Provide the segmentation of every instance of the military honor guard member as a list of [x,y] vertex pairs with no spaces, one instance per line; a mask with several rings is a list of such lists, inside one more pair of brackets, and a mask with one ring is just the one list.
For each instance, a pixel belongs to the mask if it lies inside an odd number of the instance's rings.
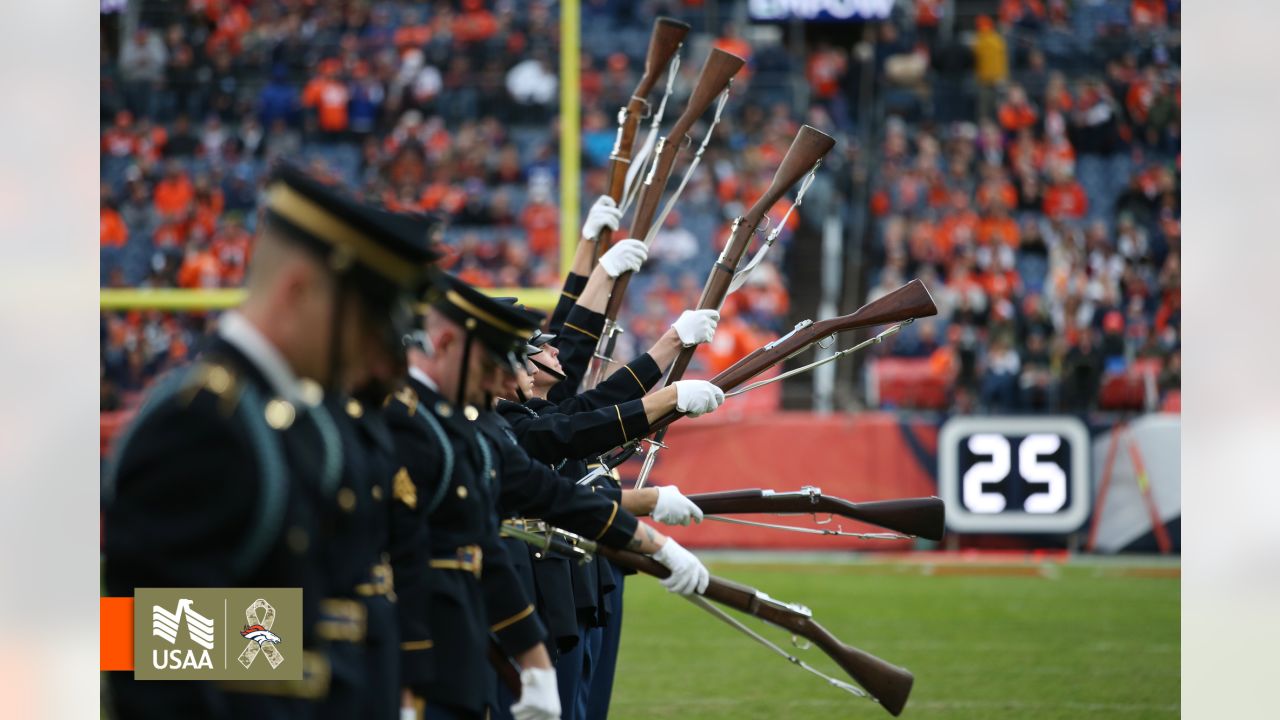
[[328,699],[332,672],[326,629],[354,636],[364,632],[359,616],[325,617],[322,600],[346,592],[349,578],[335,576],[329,562],[360,568],[370,558],[362,545],[349,556],[325,543],[330,507],[344,504],[343,477],[347,472],[338,429],[323,397],[365,384],[376,372],[369,343],[384,343],[387,352],[406,330],[408,293],[419,287],[433,257],[421,219],[389,213],[363,204],[287,165],[278,168],[266,188],[264,216],[250,267],[244,304],[220,317],[217,331],[192,364],[169,374],[153,389],[114,452],[103,482],[104,579],[108,595],[128,596],[138,587],[302,587],[304,600],[304,679],[299,682],[254,682],[134,681],[128,673],[113,673],[108,677],[110,702],[118,718],[313,718]]
[[462,285],[451,280],[428,294],[438,297],[434,306],[419,308],[424,327],[410,335],[408,381],[388,398],[385,412],[399,463],[392,486],[393,527],[414,534],[417,550],[392,556],[393,573],[413,590],[399,595],[403,699],[419,718],[484,718],[491,710],[496,696],[494,671],[489,667],[490,635],[496,637],[502,653],[520,664],[523,688],[520,712],[527,717],[559,717],[554,672],[543,642],[545,632],[498,539],[496,450],[477,432],[476,421],[495,375],[514,362],[511,336],[493,324],[506,309],[475,291],[460,296]]

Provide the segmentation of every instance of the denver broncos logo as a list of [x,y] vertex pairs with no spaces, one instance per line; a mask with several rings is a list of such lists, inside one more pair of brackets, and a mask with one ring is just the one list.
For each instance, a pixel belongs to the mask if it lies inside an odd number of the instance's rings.
[[276,644],[281,644],[281,638],[277,635],[268,630],[260,624],[246,626],[240,634],[244,637],[255,642],[261,647],[267,643]]

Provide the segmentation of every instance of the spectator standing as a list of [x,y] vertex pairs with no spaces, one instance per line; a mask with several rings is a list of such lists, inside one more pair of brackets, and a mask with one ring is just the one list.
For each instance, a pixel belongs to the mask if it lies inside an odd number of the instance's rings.
[[164,43],[159,35],[144,27],[138,27],[132,38],[121,50],[119,65],[127,107],[137,116],[153,117],[156,113],[164,79],[168,54]]
[[989,16],[982,15],[977,18],[977,32],[974,44],[975,75],[978,86],[978,119],[987,119],[993,117],[996,97],[999,90],[1007,80],[1009,73],[1008,52],[1004,38],[997,32]]
[[319,137],[332,141],[342,139],[349,127],[349,118],[348,105],[350,98],[350,93],[347,87],[339,78],[340,66],[337,60],[327,59],[321,63],[319,73],[309,81],[303,92],[301,105],[310,112],[309,130],[312,126],[319,131]]
[[986,359],[980,395],[980,403],[991,412],[998,412],[1012,410],[1017,402],[1018,381],[1021,369],[1021,361],[1018,353],[1004,336],[999,336],[991,342]]
[[262,89],[258,98],[258,117],[263,127],[270,128],[278,121],[290,127],[299,127],[299,96],[297,90],[288,80],[288,72],[284,65],[274,65],[271,71],[271,79]]

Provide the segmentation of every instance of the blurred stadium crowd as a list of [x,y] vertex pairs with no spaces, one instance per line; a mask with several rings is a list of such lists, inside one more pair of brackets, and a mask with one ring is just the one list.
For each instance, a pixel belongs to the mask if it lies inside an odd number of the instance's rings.
[[[943,0],[900,1],[878,32],[873,56],[878,107],[873,147],[857,149],[860,57],[848,49],[816,41],[798,58],[782,42],[743,41],[741,22],[708,27],[704,2],[585,0],[582,9],[583,207],[604,191],[616,109],[625,103],[641,69],[653,16],[665,13],[693,24],[666,121],[674,119],[711,43],[749,58],[704,161],[654,243],[651,259],[630,292],[622,354],[647,345],[681,309],[692,305],[735,216],[762,192],[801,120],[837,135],[847,153],[864,152],[871,168],[869,286],[872,297],[918,275],[934,291],[941,317],[914,327],[869,366],[871,400],[884,406],[1000,410],[1107,407],[1176,391],[1179,383],[1179,164],[1178,3],[1161,0],[1005,0],[975,3],[991,14],[945,18]],[[449,269],[481,287],[554,286],[559,283],[558,20],[552,2],[353,0],[140,0],[138,30],[102,52],[101,284],[105,287],[236,287],[250,256],[260,182],[273,158],[288,155],[393,207],[438,212],[448,217]],[[209,314],[136,311],[102,313],[102,409],[127,408],[154,374],[184,359],[209,322]],[[788,326],[784,231],[779,249],[733,300],[701,370],[715,372]],[[792,109],[801,77],[807,86],[805,112]],[[850,172],[837,160],[829,172]]]
[[1133,410],[1180,406],[1180,164],[1179,3],[1162,0],[1105,1],[1001,0],[994,16],[976,15],[971,37],[943,43],[936,34],[938,3],[916,2],[913,28],[882,26],[878,50],[885,58],[888,113],[871,207],[875,222],[874,297],[918,276],[933,290],[941,312],[888,350],[915,359],[873,363],[871,383],[881,404],[949,409],[961,412]]

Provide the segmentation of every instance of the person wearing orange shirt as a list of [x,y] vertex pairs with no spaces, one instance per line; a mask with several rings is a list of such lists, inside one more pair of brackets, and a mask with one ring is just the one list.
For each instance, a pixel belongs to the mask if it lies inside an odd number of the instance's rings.
[[1074,179],[1073,174],[1068,167],[1059,165],[1055,170],[1055,181],[1044,193],[1043,207],[1045,214],[1052,219],[1063,218],[1079,219],[1085,215],[1088,209],[1088,200],[1080,183]]
[[1020,131],[1033,128],[1038,120],[1038,112],[1030,103],[1023,88],[1018,85],[1014,84],[1009,86],[1005,102],[1001,104],[998,113],[998,120],[1000,125],[1007,134],[1014,135]]
[[991,213],[980,221],[977,228],[976,238],[979,243],[984,245],[1003,244],[1015,250],[1020,246],[1020,231],[1016,222],[1009,216],[1007,207],[1001,202],[995,202],[992,207]]
[[726,303],[721,310],[721,316],[713,341],[707,345],[706,358],[708,373],[713,376],[723,371],[759,347],[760,343],[752,329],[738,317],[735,303]]
[[163,217],[175,219],[189,211],[194,200],[194,187],[180,163],[172,161],[167,165],[165,177],[157,183],[153,192],[153,203],[158,213]]
[[221,267],[222,273],[222,287],[239,287],[243,282],[247,265],[251,257],[252,247],[252,236],[244,227],[239,213],[231,211],[225,219],[214,237],[211,248]]
[[100,205],[100,247],[122,248],[128,241],[128,231],[119,213],[110,200],[104,199]]
[[455,18],[452,24],[452,32],[455,40],[464,44],[471,44],[483,42],[491,38],[497,33],[498,25],[492,13],[485,8],[483,0],[464,0],[462,12]]
[[334,135],[344,133],[348,128],[349,122],[348,107],[350,92],[339,76],[340,66],[337,60],[329,59],[321,62],[319,74],[307,83],[302,94],[302,106],[314,114],[316,126],[325,134]]
[[530,249],[536,254],[547,259],[554,252],[558,245],[559,233],[559,210],[556,206],[545,200],[535,200],[531,199],[521,214],[520,222],[527,235]]
[[216,288],[221,286],[223,274],[221,264],[218,259],[210,249],[208,243],[202,242],[192,242],[187,249],[177,275],[177,282],[180,287],[189,289],[200,288]]
[[742,58],[746,63],[735,77],[735,82],[740,81],[745,83],[751,76],[751,66],[752,48],[746,41],[739,36],[736,26],[732,23],[726,22],[723,27],[721,36],[712,42],[712,46]]

